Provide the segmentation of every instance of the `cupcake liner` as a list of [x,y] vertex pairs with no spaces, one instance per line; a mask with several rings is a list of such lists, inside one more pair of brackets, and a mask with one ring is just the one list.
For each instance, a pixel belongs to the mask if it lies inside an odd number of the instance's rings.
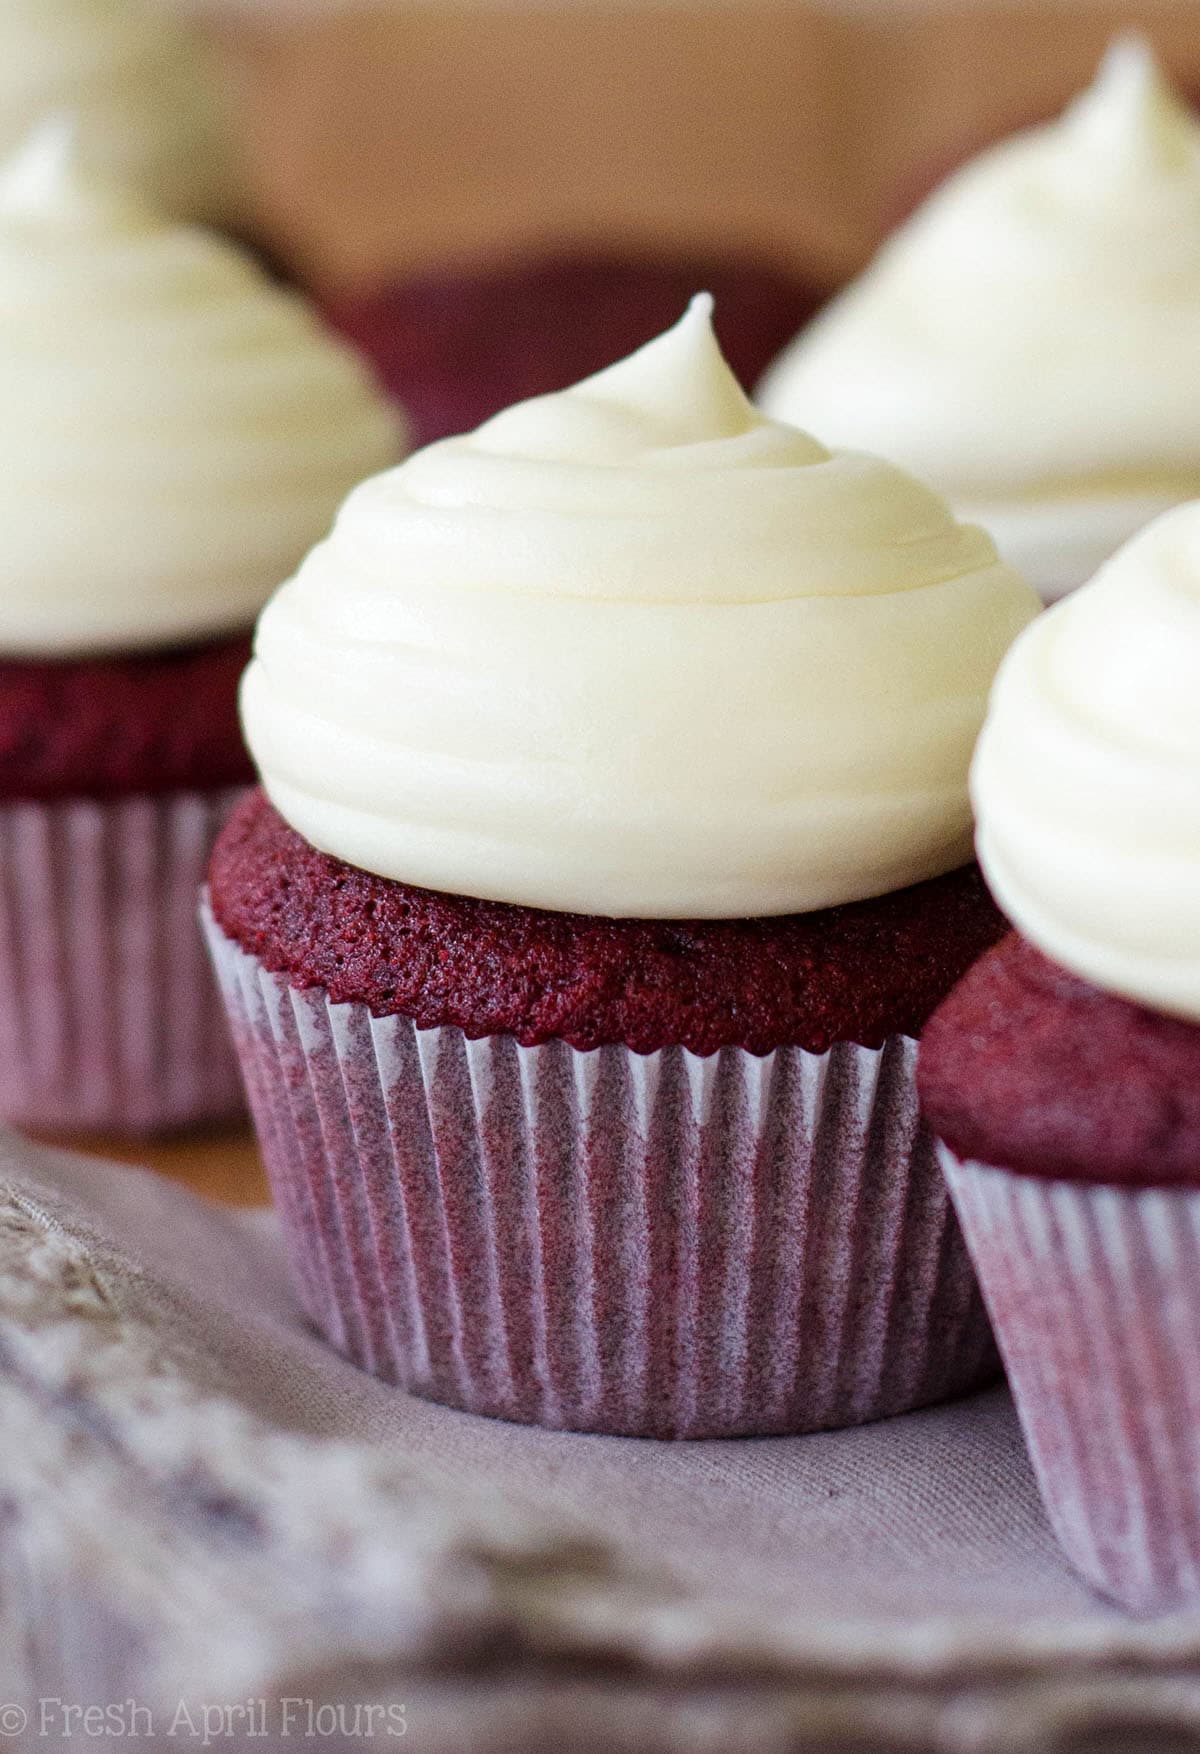
[[942,1162],[992,1316],[1048,1516],[1066,1555],[1091,1584],[1135,1612],[1150,1613],[1200,1601],[1200,1192],[1126,1189],[1033,1178],[958,1159],[940,1146]]
[[819,1056],[788,1048],[762,1058],[731,1048],[703,1059],[677,1047],[643,1056],[617,1045],[582,1053],[558,1041],[526,1049],[502,1034],[471,1041],[457,1028],[418,1029],[407,1017],[374,1018],[364,1004],[332,1004],[322,989],[295,989],[224,935],[205,909],[210,941],[301,1294],[309,1313],[333,1344],[364,1367],[414,1393],[475,1412],[567,1429],[677,1437],[793,1432],[856,1423],[938,1400],[987,1380],[998,1368],[989,1327],[928,1136],[918,1122],[913,1076],[916,1044],[898,1036],[876,1051],[846,1044]]
[[222,1007],[195,918],[195,900],[214,840],[242,790],[237,789],[104,799],[0,804],[0,1111],[8,1120],[36,1128],[147,1133],[244,1113],[244,1097]]

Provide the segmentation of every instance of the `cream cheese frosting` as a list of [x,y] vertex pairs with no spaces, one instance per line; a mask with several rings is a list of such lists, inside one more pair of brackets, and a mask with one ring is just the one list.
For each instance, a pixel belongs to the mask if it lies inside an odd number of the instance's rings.
[[1200,123],[1164,82],[1147,47],[1134,37],[1115,42],[1094,85],[1054,124],[1025,132],[981,155],[949,180],[880,252],[871,268],[791,345],[764,379],[759,400],[772,416],[799,421],[832,445],[861,445],[891,457],[945,493],[961,517],[984,523],[1004,554],[1050,598],[1076,586],[1147,520],[1200,492],[1200,406],[1192,390],[1200,374]]
[[170,211],[190,217],[225,217],[233,206],[227,133],[214,71],[200,45],[164,5],[153,0],[5,0],[0,7],[0,154],[11,153],[47,114],[70,110],[75,116],[90,159],[116,179],[138,187]]
[[402,427],[351,352],[327,334],[301,300],[271,283],[247,258],[211,234],[162,221],[136,198],[84,169],[70,126],[58,123],[42,128],[0,175],[0,553],[7,555],[0,595],[0,654],[66,656],[179,643],[250,626],[269,595],[324,532],[351,485],[402,455]]
[[980,861],[997,901],[1023,934],[1055,961],[1105,989],[1200,1023],[1200,502],[1172,510],[1135,538],[1087,586],[1026,629],[1001,667],[971,775]]
[[966,771],[996,663],[1037,602],[982,532],[958,525],[937,497],[881,460],[830,452],[806,434],[760,416],[741,391],[715,344],[707,297],[699,297],[678,326],[631,357],[568,391],[515,406],[470,434],[433,445],[352,493],[331,533],[263,612],[243,693],[243,726],[269,796],[287,821],[318,848],[387,878],[502,901],[616,917],[741,917],[809,910],[885,892],[952,869],[972,854]]

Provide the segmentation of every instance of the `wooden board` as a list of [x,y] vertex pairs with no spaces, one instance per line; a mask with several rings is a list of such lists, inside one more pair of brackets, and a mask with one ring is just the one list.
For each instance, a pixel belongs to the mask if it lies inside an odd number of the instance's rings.
[[242,1206],[265,1204],[270,1197],[259,1153],[248,1127],[186,1137],[147,1141],[95,1136],[38,1135],[47,1142],[128,1163],[149,1167],[212,1199]]
[[902,193],[960,149],[1054,110],[1087,83],[1111,34],[1135,24],[1146,30],[1171,72],[1190,86],[1200,81],[1200,36],[1195,5],[1169,0],[850,0],[727,0],[707,5],[685,0],[596,0],[342,4],[326,0],[186,0],[224,68],[259,227],[307,277],[349,284],[418,270],[453,259],[556,242],[742,247],[798,262],[833,283],[863,264]]

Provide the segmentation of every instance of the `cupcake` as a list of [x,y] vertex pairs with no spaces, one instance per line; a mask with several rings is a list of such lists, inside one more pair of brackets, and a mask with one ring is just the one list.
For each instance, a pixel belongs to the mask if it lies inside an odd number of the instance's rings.
[[690,256],[576,250],[525,256],[428,274],[379,288],[330,295],[321,306],[328,319],[362,350],[411,416],[417,441],[424,444],[474,427],[512,403],[565,388],[652,339],[673,320],[696,284],[711,286],[719,309],[718,337],[731,367],[742,382],[753,382],[821,301],[820,289],[794,271],[754,259],[732,256],[699,262]]
[[772,416],[801,422],[830,444],[862,445],[895,459],[945,494],[959,515],[987,527],[1004,555],[1051,601],[1083,583],[1124,541],[1159,513],[1200,493],[1200,416],[1190,389],[1200,367],[1200,121],[1165,87],[1145,44],[1125,38],[1113,46],[1095,85],[1054,124],[1019,134],[960,169],[886,244],[869,270],[802,333],[765,377],[759,399]]
[[1068,1557],[1091,1583],[1135,1611],[1152,1612],[1200,1600],[1200,850],[1200,503],[1166,513],[1105,566],[1094,582],[1026,631],[1001,669],[973,772],[980,864],[1016,931],[982,959],[935,1014],[922,1041],[920,1088],[1000,1342],[1047,1510]]
[[181,20],[157,0],[6,0],[0,15],[0,156],[14,152],[31,130],[49,113],[68,111],[74,116],[91,162],[121,185],[137,187],[165,210],[183,217],[228,221],[235,216],[231,159],[215,70]]
[[995,664],[1036,603],[981,532],[957,525],[939,499],[881,461],[836,453],[754,411],[719,354],[703,296],[674,330],[574,389],[513,407],[469,436],[433,445],[351,495],[332,532],[264,611],[242,697],[243,721],[263,782],[220,836],[210,871],[210,937],[299,1286],[314,1320],[343,1352],[405,1388],[468,1410],[573,1429],[674,1437],[796,1431],[872,1419],[970,1388],[995,1368],[990,1335],[915,1101],[914,1037],[937,1000],[1001,928],[971,861],[966,769]]
[[230,246],[203,232],[172,226],[83,166],[70,130],[57,124],[38,134],[0,177],[0,416],[10,437],[1,493],[8,586],[0,592],[0,1105],[5,1118],[40,1127],[151,1130],[217,1117],[239,1108],[239,1082],[193,912],[214,831],[251,774],[239,735],[236,692],[257,610],[318,536],[353,481],[401,454],[399,425],[349,352]]

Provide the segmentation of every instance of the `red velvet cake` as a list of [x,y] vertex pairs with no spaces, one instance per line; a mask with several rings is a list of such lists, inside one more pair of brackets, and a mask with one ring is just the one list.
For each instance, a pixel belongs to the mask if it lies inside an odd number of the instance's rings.
[[210,872],[211,906],[224,933],[298,989],[323,988],[333,1003],[363,1003],[375,1017],[406,1014],[421,1030],[453,1025],[471,1039],[504,1032],[526,1047],[557,1039],[583,1051],[618,1042],[643,1055],[674,1044],[704,1056],[731,1045],[761,1056],[789,1043],[819,1055],[839,1040],[877,1048],[892,1034],[917,1035],[934,1005],[970,964],[1001,936],[1006,927],[974,866],[883,897],[812,913],[750,920],[626,920],[558,913],[425,890],[368,874],[309,846],[256,790],[236,811],[215,850]]
[[209,848],[232,804],[253,776],[237,719],[237,684],[250,652],[244,635],[175,651],[58,659],[0,658],[0,993],[0,1114],[29,1126],[154,1132],[236,1115],[244,1105],[240,1081],[192,915]]
[[327,300],[325,315],[370,358],[385,384],[402,400],[421,444],[471,429],[513,402],[562,389],[648,341],[672,322],[695,289],[705,287],[716,296],[718,335],[740,382],[750,385],[820,305],[823,291],[791,270],[734,258],[703,259],[581,254],[555,254],[430,275],[375,292]]
[[935,1132],[957,1156],[1033,1176],[1137,1187],[1200,1187],[1200,1027],[1102,990],[1051,961],[1018,934],[1011,933],[975,965],[935,1013],[923,1035],[918,1077],[923,1109]]
[[158,1132],[236,1116],[244,1106],[241,1082],[194,920],[195,897],[215,835],[253,775],[238,723],[237,688],[251,645],[245,635],[181,649],[77,658],[0,658],[0,994],[0,1114],[31,1127]]
[[0,659],[0,800],[153,794],[178,788],[221,788],[251,783],[254,773],[242,739],[237,710],[237,686],[251,653],[248,634],[225,640],[171,651],[63,660]]

